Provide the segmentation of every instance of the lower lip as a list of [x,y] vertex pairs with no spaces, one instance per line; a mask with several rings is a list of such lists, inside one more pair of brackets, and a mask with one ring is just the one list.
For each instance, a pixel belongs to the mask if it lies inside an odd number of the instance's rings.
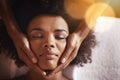
[[57,58],[57,56],[56,55],[52,55],[48,54],[44,56],[49,60],[51,60]]

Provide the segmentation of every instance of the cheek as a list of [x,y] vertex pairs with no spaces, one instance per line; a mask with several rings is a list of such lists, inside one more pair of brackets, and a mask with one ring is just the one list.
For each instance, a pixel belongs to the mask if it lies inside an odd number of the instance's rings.
[[57,43],[60,45],[57,45],[58,48],[61,54],[60,54],[61,56],[64,51],[66,47],[66,41],[64,41],[62,42]]
[[30,46],[32,51],[37,55],[38,55],[42,52],[40,52],[41,50],[41,46],[39,45],[41,45],[40,41],[33,40],[31,41],[30,42]]

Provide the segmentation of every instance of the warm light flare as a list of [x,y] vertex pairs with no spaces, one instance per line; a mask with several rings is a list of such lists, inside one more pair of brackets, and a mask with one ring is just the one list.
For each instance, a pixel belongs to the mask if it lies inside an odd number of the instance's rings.
[[87,11],[85,15],[85,18],[86,22],[91,30],[92,29],[93,29],[94,24],[95,26],[96,20],[97,18],[101,16],[106,16],[115,17],[115,15],[114,11],[112,7],[105,3],[99,2],[101,3],[96,3],[90,6]]
[[86,11],[90,5],[94,3],[95,0],[65,0],[64,6],[67,13],[74,18],[79,19],[84,18]]
[[97,18],[101,16],[114,17],[120,17],[120,0],[65,0],[64,6],[67,13],[72,17],[76,19],[80,19],[84,18],[86,21],[86,22],[90,29],[93,29],[94,24],[95,26],[96,20]]

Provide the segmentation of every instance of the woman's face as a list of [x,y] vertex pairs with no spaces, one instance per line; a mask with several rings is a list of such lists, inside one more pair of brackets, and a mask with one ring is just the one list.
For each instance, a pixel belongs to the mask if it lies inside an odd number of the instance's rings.
[[59,60],[59,59],[61,56],[66,46],[66,40],[69,34],[68,26],[66,22],[62,17],[58,16],[42,15],[43,16],[38,16],[32,19],[30,22],[28,26],[27,33],[29,38],[32,51],[34,52],[38,59],[38,65],[42,68],[40,69],[47,70],[52,70],[56,68],[58,64]]

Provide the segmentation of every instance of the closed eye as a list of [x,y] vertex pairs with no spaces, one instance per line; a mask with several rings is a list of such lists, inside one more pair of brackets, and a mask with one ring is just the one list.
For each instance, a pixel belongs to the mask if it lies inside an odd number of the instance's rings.
[[44,37],[42,34],[34,34],[29,36],[31,37],[29,38],[34,39],[40,39]]
[[63,35],[57,35],[54,37],[58,40],[62,40],[67,38],[67,36]]
[[63,40],[67,38],[69,34],[67,30],[63,29],[56,29],[55,32],[55,38],[58,40]]
[[36,36],[32,36],[32,38],[43,38],[43,36],[38,36],[34,35]]

